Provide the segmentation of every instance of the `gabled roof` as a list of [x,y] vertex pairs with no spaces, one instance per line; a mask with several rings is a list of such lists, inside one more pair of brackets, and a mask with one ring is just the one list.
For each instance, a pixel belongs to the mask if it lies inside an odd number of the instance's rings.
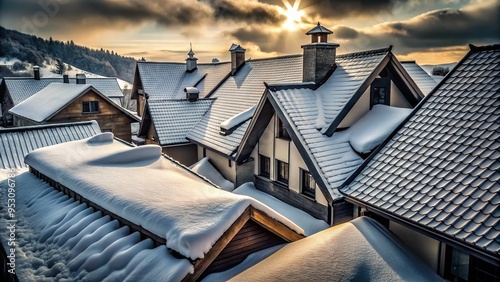
[[139,118],[115,103],[91,85],[89,84],[78,84],[52,83],[41,90],[12,108],[9,111],[11,114],[31,120],[38,123],[46,121],[53,117],[73,101],[79,97],[90,91],[93,91],[114,106],[134,120],[139,121]]
[[[10,94],[14,104],[15,105],[25,100],[49,85],[52,83],[61,83],[63,82],[62,78],[40,78],[40,80],[35,80],[34,78],[18,77],[15,78],[5,77],[4,82]],[[106,96],[110,98],[122,98],[124,97],[116,78],[86,78],[86,84],[94,86],[98,90]],[[69,84],[76,84],[76,78],[69,78]]]
[[275,235],[287,241],[292,241],[302,238],[303,230],[289,220],[263,204],[249,197],[234,194],[218,189],[209,181],[169,158],[161,154],[161,147],[154,145],[131,147],[116,141],[111,133],[104,133],[88,139],[60,144],[36,150],[26,156],[25,161],[32,168],[33,172],[61,189],[78,198],[85,199],[84,202],[116,218],[167,246],[180,259],[189,259],[193,269],[192,274],[195,280],[201,274],[248,221],[253,221],[263,226]]
[[249,121],[242,124],[230,134],[226,136],[220,135],[220,127],[221,123],[256,105],[259,101],[265,89],[264,82],[275,83],[300,82],[302,79],[302,55],[293,55],[266,59],[248,60],[234,76],[230,76],[215,90],[211,96],[217,99],[209,110],[191,131],[188,135],[188,139],[193,142],[221,153],[227,156],[231,156],[241,143],[244,134],[248,126]]
[[136,77],[134,84],[133,98],[137,98],[137,90],[138,77],[142,84],[144,92],[147,94],[150,100],[161,99],[180,99],[185,98],[184,87],[197,87],[200,91],[200,97],[204,97],[210,93],[230,72],[230,62],[206,64],[198,64],[196,69],[191,72],[186,72],[186,63],[150,62],[137,62]]
[[312,29],[307,32],[306,31],[306,35],[317,34],[332,34],[333,32],[327,28],[323,26],[318,22],[317,26],[316,26]]
[[500,45],[481,47],[472,46],[468,54],[419,105],[411,116],[370,161],[357,171],[361,171],[353,175],[354,180],[341,190],[348,198],[394,219],[407,223],[420,230],[449,243],[465,248],[486,260],[499,262],[500,246],[498,239],[500,235],[500,188],[499,184],[500,114]]
[[349,222],[328,229],[296,242],[290,243],[251,267],[233,277],[228,270],[227,276],[214,274],[209,281],[345,281],[443,281],[440,277],[430,268],[421,261],[416,259],[400,242],[396,236],[373,219],[365,217],[361,217]]
[[[215,100],[216,99],[200,99],[194,102],[191,102],[187,100],[148,100],[146,108],[145,116],[150,115],[151,120],[158,136],[158,141],[161,146],[185,143],[189,142],[186,138],[187,134],[208,110]],[[146,135],[150,125],[146,117],[141,125],[140,135]]]
[[[236,161],[241,162],[249,156],[265,127],[271,118],[270,112],[276,111],[311,172],[322,190],[327,200],[334,201],[343,198],[337,190],[347,178],[354,171],[362,164],[363,160],[351,147],[347,133],[343,132],[336,133],[331,136],[327,134],[330,129],[336,130],[338,125],[377,76],[385,67],[394,67],[397,61],[390,51],[390,48],[382,49],[337,56],[336,68],[327,80],[319,87],[309,84],[287,85],[270,85],[265,96],[257,108],[256,117],[252,120],[252,124],[246,134],[236,156]],[[405,76],[399,76],[400,80],[406,83]],[[414,96],[418,94],[419,89],[413,89]],[[398,72],[394,71],[394,77],[398,77]],[[261,122],[261,126],[255,125]]]
[[433,78],[414,61],[405,61],[401,62],[406,71],[418,86],[421,90],[424,95],[427,95],[437,84],[436,80]]
[[86,121],[83,122],[43,125],[24,127],[20,127],[0,129],[0,169],[17,168],[27,167],[23,159],[27,154],[36,149],[61,143],[88,138],[97,134],[102,133],[96,121]]

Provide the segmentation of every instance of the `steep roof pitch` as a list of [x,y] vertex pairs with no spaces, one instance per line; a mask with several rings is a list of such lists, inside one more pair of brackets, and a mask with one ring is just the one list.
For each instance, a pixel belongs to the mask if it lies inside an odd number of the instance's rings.
[[[150,100],[159,99],[180,99],[185,98],[183,88],[195,86],[200,90],[201,97],[205,96],[211,92],[230,71],[230,63],[226,62],[209,64],[198,64],[198,68],[191,72],[186,72],[186,65],[182,63],[152,62],[137,62],[136,75],[138,75],[142,84],[144,91],[148,96]],[[133,87],[137,88],[136,83]],[[133,91],[135,94],[137,91]]]
[[60,124],[43,125],[26,127],[19,127],[4,129],[0,129],[0,169],[15,168],[20,168],[25,167],[24,158],[27,154],[36,149],[61,143],[87,138],[97,134],[102,133],[96,121],[81,122]]
[[431,92],[431,91],[437,84],[436,80],[435,80],[424,70],[414,61],[404,61],[400,63],[405,69],[421,90],[422,91],[424,95],[426,95]]
[[[4,82],[13,101],[14,105],[16,105],[40,91],[52,83],[62,83],[62,78],[41,78],[39,81],[32,78],[13,78],[5,77]],[[93,86],[102,93],[109,98],[122,98],[124,97],[116,78],[86,78],[86,84]],[[76,79],[74,78],[69,79],[70,84],[76,84]]]
[[210,109],[188,135],[188,139],[193,142],[217,151],[228,156],[232,156],[240,144],[244,134],[250,121],[245,122],[230,134],[226,136],[219,134],[221,123],[234,116],[254,106],[258,103],[264,92],[265,88],[264,82],[275,83],[301,82],[302,78],[302,55],[294,55],[267,59],[249,60],[241,67],[235,75],[227,78],[213,93],[212,97],[217,98]]
[[361,167],[351,183],[341,190],[348,198],[410,224],[452,243],[459,244],[486,259],[492,259],[498,263],[500,251],[499,207],[500,203],[499,169],[500,107],[500,45],[480,47],[471,46],[471,50],[464,58],[425,99],[414,112],[406,123],[387,142],[365,167]]
[[11,114],[37,122],[43,122],[48,120],[61,111],[65,107],[77,98],[92,90],[128,116],[139,122],[139,118],[123,108],[117,105],[91,85],[89,84],[76,84],[56,83],[52,83],[41,90],[12,108],[9,111]]
[[[194,102],[191,102],[187,100],[148,100],[146,110],[145,116],[150,115],[151,120],[158,136],[158,141],[160,145],[170,145],[190,142],[186,138],[187,134],[208,110],[215,100],[216,99],[200,99]],[[144,119],[146,121],[141,124],[141,135],[145,135],[151,124]]]

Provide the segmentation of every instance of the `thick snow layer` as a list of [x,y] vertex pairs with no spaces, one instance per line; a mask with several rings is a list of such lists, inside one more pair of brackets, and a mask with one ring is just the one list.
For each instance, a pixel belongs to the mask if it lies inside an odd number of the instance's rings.
[[246,183],[241,186],[232,192],[241,195],[245,195],[255,199],[264,204],[268,206],[288,219],[293,222],[304,230],[304,235],[309,236],[313,234],[323,230],[329,227],[329,226],[325,221],[317,219],[305,212],[289,205],[266,193],[260,191],[255,188],[253,183]]
[[88,84],[76,84],[52,83],[50,85],[35,94],[12,108],[9,112],[29,119],[38,122],[42,122],[54,114],[85,91],[92,86]]
[[303,234],[303,230],[292,222],[263,204],[249,197],[233,194],[216,188],[195,173],[162,156],[160,146],[148,145],[132,148],[118,141],[114,141],[112,133],[104,133],[88,139],[61,144],[36,150],[26,156],[25,161],[30,166],[100,206],[134,223],[167,240],[167,247],[191,259],[202,258],[210,250],[212,246],[250,204],[286,225],[298,233]]
[[277,251],[282,248],[285,244],[279,245],[250,254],[243,262],[230,269],[223,272],[215,273],[210,274],[201,281],[205,282],[212,282],[228,281],[235,276],[247,269],[253,266]]
[[[165,246],[155,247],[151,239],[141,240],[138,232],[130,233],[129,227],[120,227],[117,221],[109,218],[83,204],[74,201],[28,172],[24,172],[13,179],[16,185],[16,273],[20,281],[145,281],[180,281],[189,273],[194,271],[192,264],[187,260],[174,258]],[[0,198],[5,200],[8,182],[0,180]],[[0,224],[7,227],[7,209],[0,209]],[[0,234],[3,245],[7,247],[8,230],[1,228]],[[0,171],[0,177],[5,178],[9,175]]]
[[220,126],[222,129],[229,130],[237,126],[238,126],[248,120],[251,119],[254,114],[256,109],[256,105],[222,122]]
[[350,137],[349,141],[352,147],[359,153],[369,153],[386,139],[404,120],[412,111],[412,109],[404,108],[400,108],[383,105],[375,105],[372,109],[353,125],[348,129]]
[[224,190],[230,192],[234,190],[234,184],[230,181],[226,179],[221,175],[219,171],[213,167],[209,161],[209,158],[205,157],[190,167],[192,170],[205,177],[215,184],[219,186]]
[[410,255],[395,236],[374,220],[367,218],[359,218],[353,221],[331,228],[285,246],[267,258],[233,278],[232,281],[442,281],[442,279],[423,263]]

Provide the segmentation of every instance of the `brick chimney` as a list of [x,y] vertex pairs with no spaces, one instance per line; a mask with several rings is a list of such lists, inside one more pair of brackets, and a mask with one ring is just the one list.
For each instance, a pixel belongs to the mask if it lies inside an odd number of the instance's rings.
[[323,26],[322,27],[318,21],[318,25],[305,34],[311,36],[311,43],[309,44],[302,45],[303,51],[303,82],[309,82],[320,83],[335,64],[336,48],[338,48],[340,44],[332,43],[328,43],[327,36],[333,32]]
[[239,45],[233,43],[230,48],[229,50],[231,54],[231,75],[235,75],[237,71],[245,62],[245,53],[246,49],[243,48]]
[[66,74],[64,74],[63,77],[63,83],[67,83],[68,85],[69,81],[69,76]]
[[187,59],[186,57],[186,71],[189,72],[193,72],[196,68],[197,70],[197,60],[198,60],[195,56],[194,58],[195,53],[193,52],[191,42],[190,44],[190,51],[187,53],[188,57]]
[[33,72],[35,81],[36,80],[40,80],[40,70],[39,66],[33,66]]
[[85,74],[76,74],[76,84],[86,84],[86,78]]

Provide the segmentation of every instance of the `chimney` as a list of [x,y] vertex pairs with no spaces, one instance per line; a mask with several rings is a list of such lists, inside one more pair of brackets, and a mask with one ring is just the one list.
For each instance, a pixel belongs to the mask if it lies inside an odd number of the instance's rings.
[[34,79],[36,80],[40,80],[40,71],[39,66],[35,66],[37,65],[33,66]]
[[339,44],[333,43],[328,43],[327,36],[333,32],[323,26],[322,27],[318,21],[318,25],[306,33],[306,35],[311,35],[311,43],[309,44],[302,45],[303,51],[303,82],[309,82],[320,83],[335,64],[336,50],[339,46]]
[[85,74],[76,74],[76,84],[86,84],[86,78]]
[[186,94],[186,99],[190,101],[190,102],[194,102],[198,100],[199,98],[199,90],[195,87],[187,87],[183,89]]
[[67,83],[68,85],[69,81],[69,76],[66,74],[64,74],[63,77],[63,83]]
[[198,60],[195,56],[194,58],[195,53],[193,52],[191,42],[190,44],[190,50],[187,55],[188,55],[188,58],[186,60],[186,71],[189,72],[193,72],[196,68],[197,70],[197,60]]
[[231,75],[235,75],[237,71],[245,62],[245,53],[246,49],[243,48],[239,45],[237,45],[233,43],[230,48],[229,50],[231,54]]

